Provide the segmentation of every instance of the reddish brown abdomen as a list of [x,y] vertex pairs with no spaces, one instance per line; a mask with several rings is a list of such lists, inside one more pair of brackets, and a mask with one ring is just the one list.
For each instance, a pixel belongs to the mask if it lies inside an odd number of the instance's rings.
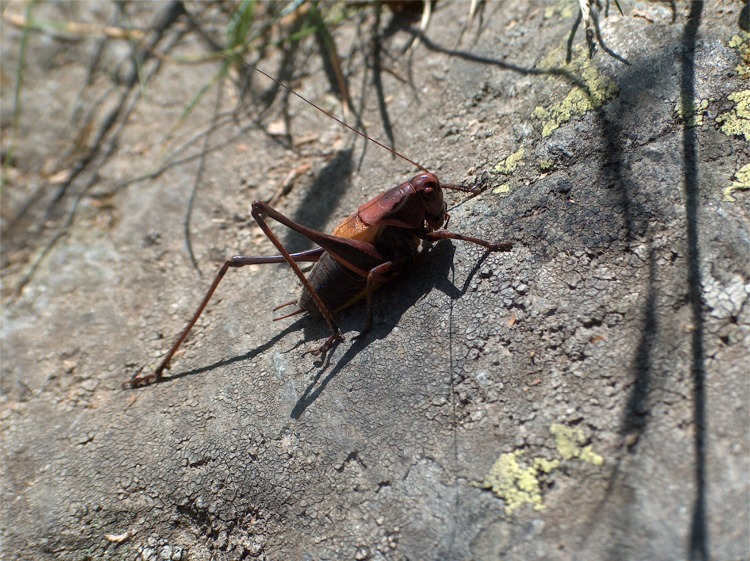
[[[365,295],[366,279],[348,269],[333,259],[328,252],[324,252],[315,264],[307,277],[311,285],[321,299],[328,310],[334,313],[355,303]],[[314,314],[321,314],[307,290],[303,288],[298,304],[301,309]]]

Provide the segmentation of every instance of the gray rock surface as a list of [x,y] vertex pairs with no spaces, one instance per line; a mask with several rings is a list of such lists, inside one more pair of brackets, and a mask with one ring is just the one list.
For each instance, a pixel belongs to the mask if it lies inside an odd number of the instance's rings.
[[[191,314],[221,263],[228,255],[275,253],[250,216],[251,200],[273,198],[296,169],[296,177],[274,205],[297,221],[328,232],[359,204],[416,173],[407,164],[360,140],[297,99],[283,97],[261,112],[271,82],[251,73],[248,97],[239,94],[237,74],[224,81],[217,118],[214,86],[181,122],[180,117],[221,63],[179,64],[175,58],[207,54],[206,36],[220,42],[231,14],[220,6],[186,4],[203,35],[179,12],[180,4],[55,3],[33,7],[39,21],[84,21],[146,29],[155,51],[169,56],[132,67],[128,41],[49,32],[28,35],[18,128],[12,129],[14,87],[23,31],[3,21],[2,155],[14,144],[3,196],[2,475],[2,558],[11,559],[525,560],[749,559],[750,493],[748,352],[750,348],[750,194],[723,195],[736,173],[750,163],[746,106],[749,38],[739,30],[740,2],[622,3],[626,13],[599,14],[602,47],[589,61],[581,27],[566,65],[566,46],[577,3],[485,3],[481,16],[468,23],[468,3],[438,2],[425,35],[404,52],[418,23],[381,11],[379,52],[371,41],[376,7],[366,7],[333,31],[353,98],[367,131],[451,182],[470,182],[486,173],[487,189],[477,197],[450,194],[450,230],[514,244],[513,252],[492,254],[462,243],[437,243],[411,272],[377,292],[373,332],[363,341],[352,340],[363,324],[364,306],[353,307],[337,317],[347,339],[323,365],[306,353],[327,336],[325,323],[310,317],[272,323],[272,308],[295,297],[299,289],[292,272],[278,264],[231,271],[164,382],[130,392],[120,386],[137,371],[154,367]],[[278,50],[258,63],[321,105],[340,113],[314,39],[306,39],[282,73]],[[292,250],[304,249],[305,241],[276,229]],[[285,111],[293,148],[277,135]],[[201,273],[190,263],[188,239]]]

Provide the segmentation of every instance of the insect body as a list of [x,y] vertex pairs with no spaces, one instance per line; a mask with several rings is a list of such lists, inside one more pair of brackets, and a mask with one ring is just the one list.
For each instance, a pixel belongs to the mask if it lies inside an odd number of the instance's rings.
[[[228,270],[252,264],[288,263],[304,286],[299,299],[276,308],[297,304],[298,309],[283,317],[305,312],[322,314],[332,333],[320,347],[310,352],[323,355],[343,339],[332,314],[365,297],[367,301],[367,318],[359,337],[365,335],[372,326],[373,293],[377,288],[403,271],[404,266],[418,254],[420,243],[449,239],[461,240],[480,245],[491,251],[509,251],[512,246],[507,243],[495,243],[446,231],[449,218],[442,190],[474,191],[464,186],[440,183],[435,174],[425,171],[410,180],[379,195],[362,205],[330,234],[319,232],[297,223],[263,202],[255,201],[252,206],[252,216],[281,255],[264,257],[236,256],[227,260],[217,274],[197,310],[163,360],[152,373],[134,376],[126,385],[133,388],[159,380],[170,364],[172,358],[189,333]],[[319,247],[291,255],[266,223],[268,217],[305,236]],[[298,262],[315,262],[314,267],[306,278]]]
[[[357,212],[346,218],[330,236],[305,228],[272,211],[272,217],[310,238],[324,250],[307,278],[300,277],[304,288],[298,301],[299,311],[318,312],[328,319],[328,310],[338,311],[366,296],[368,305],[367,320],[360,336],[369,332],[372,320],[372,295],[375,290],[402,271],[403,267],[417,255],[421,241],[432,241],[449,238],[463,240],[479,244],[493,251],[506,251],[511,249],[510,244],[497,244],[440,230],[447,224],[449,218],[441,188],[457,189],[455,185],[442,185],[434,174],[425,172],[360,206]],[[268,214],[269,208],[257,201],[252,209],[259,211]],[[329,347],[325,345],[318,351],[322,352]]]

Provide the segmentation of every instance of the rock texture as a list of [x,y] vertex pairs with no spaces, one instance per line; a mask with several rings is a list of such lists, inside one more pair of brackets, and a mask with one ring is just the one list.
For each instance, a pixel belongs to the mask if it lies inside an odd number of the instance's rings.
[[[326,325],[311,317],[272,323],[272,308],[297,296],[294,274],[279,264],[231,271],[163,383],[130,392],[120,386],[139,369],[153,368],[189,317],[222,261],[231,254],[274,254],[249,215],[251,200],[264,199],[303,224],[329,231],[359,204],[414,175],[415,169],[351,134],[294,97],[284,97],[266,78],[250,73],[213,81],[222,62],[179,64],[177,58],[202,56],[223,40],[232,12],[220,5],[148,3],[58,3],[32,6],[37,22],[85,22],[146,30],[137,67],[128,40],[55,28],[24,35],[8,18],[24,7],[8,4],[2,34],[2,136],[7,179],[3,192],[2,553],[4,559],[532,560],[747,559],[750,522],[748,353],[750,349],[750,194],[742,189],[742,169],[750,163],[747,104],[749,40],[740,2],[622,3],[626,15],[598,13],[599,48],[589,60],[582,26],[567,49],[578,3],[489,2],[468,22],[468,3],[439,2],[422,37],[406,14],[368,5],[332,30],[361,128],[453,183],[484,177],[487,189],[479,196],[450,195],[450,230],[514,244],[513,252],[486,255],[480,248],[456,242],[435,244],[407,275],[377,292],[373,333],[361,341],[352,340],[363,324],[363,306],[338,315],[346,340],[324,364],[305,354],[326,336]],[[319,104],[340,114],[319,46],[310,36],[293,49],[269,51],[258,64]],[[21,112],[14,118],[13,80],[22,61]],[[304,249],[305,241],[276,229],[291,249]]]

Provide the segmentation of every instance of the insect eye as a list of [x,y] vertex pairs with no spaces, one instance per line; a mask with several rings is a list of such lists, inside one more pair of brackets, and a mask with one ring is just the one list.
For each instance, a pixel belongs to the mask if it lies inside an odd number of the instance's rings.
[[422,195],[424,199],[431,200],[437,197],[437,191],[435,183],[430,182],[425,185],[422,191]]

